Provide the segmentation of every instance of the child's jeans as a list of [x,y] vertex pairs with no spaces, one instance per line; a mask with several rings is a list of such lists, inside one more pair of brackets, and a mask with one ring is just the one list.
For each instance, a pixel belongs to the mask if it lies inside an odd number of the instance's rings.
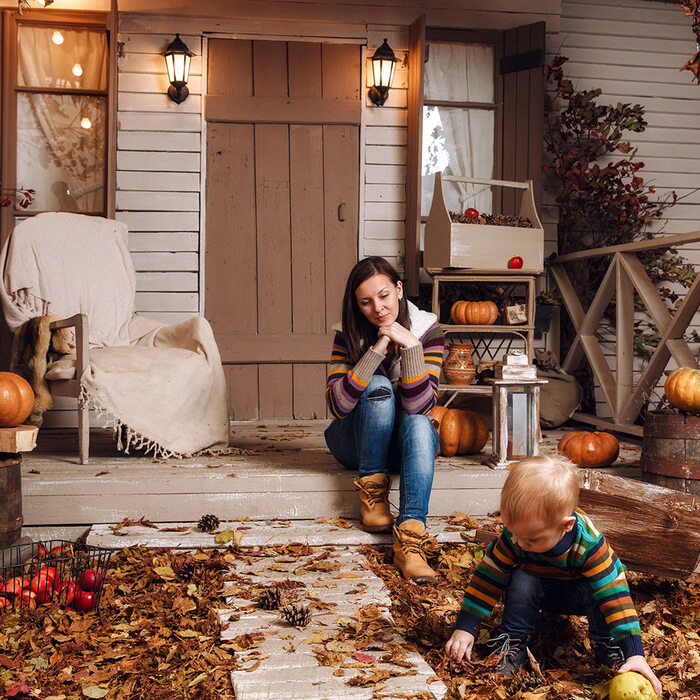
[[395,524],[411,519],[421,520],[425,525],[433,479],[435,457],[439,446],[439,437],[429,417],[424,415],[405,415],[396,409],[396,400],[392,384],[386,376],[375,374],[350,415],[342,419],[335,419],[325,431],[326,442],[332,454],[341,464],[350,469],[357,469],[360,477],[392,471],[400,473],[400,497],[399,514]]
[[540,610],[561,614],[587,616],[589,624],[589,637],[592,641],[602,643],[608,642],[611,637],[608,626],[593,596],[590,584],[584,579],[571,581],[539,578],[525,572],[519,568],[514,568],[506,591],[502,621],[499,629],[512,636],[521,637],[534,633],[536,620]]

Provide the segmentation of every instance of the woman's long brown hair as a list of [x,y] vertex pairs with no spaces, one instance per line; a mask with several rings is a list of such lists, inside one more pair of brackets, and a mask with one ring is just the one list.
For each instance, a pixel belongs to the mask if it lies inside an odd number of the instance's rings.
[[[395,286],[401,281],[398,272],[388,261],[381,257],[375,256],[370,256],[358,262],[351,271],[347,281],[343,300],[342,323],[342,329],[349,356],[350,363],[355,364],[370,346],[376,342],[378,335],[377,328],[364,315],[358,306],[355,292],[364,281],[378,274],[386,275]],[[405,292],[399,302],[399,310],[397,322],[410,331],[410,322],[407,299]]]

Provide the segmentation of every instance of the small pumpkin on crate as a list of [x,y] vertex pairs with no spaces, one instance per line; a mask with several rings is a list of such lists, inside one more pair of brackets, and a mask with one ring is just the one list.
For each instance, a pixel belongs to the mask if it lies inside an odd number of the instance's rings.
[[21,424],[31,414],[34,403],[34,393],[29,383],[21,376],[12,372],[0,372],[0,427],[14,427]]
[[462,300],[454,303],[451,308],[451,319],[455,324],[462,325],[493,325],[498,318],[499,314],[497,305],[491,301],[466,301]]
[[619,454],[619,442],[611,433],[601,432],[574,431],[565,434],[558,443],[558,450],[579,466],[589,468],[609,466],[614,463]]
[[700,370],[688,367],[681,367],[673,371],[666,380],[665,385],[665,392],[667,400],[671,405],[680,410],[691,413],[700,413]]
[[459,454],[472,454],[480,452],[488,440],[489,430],[485,419],[480,415],[472,411],[457,409],[450,409],[443,406],[435,406],[431,413],[431,417],[437,424],[436,428],[440,437],[440,446],[438,454],[449,457]]

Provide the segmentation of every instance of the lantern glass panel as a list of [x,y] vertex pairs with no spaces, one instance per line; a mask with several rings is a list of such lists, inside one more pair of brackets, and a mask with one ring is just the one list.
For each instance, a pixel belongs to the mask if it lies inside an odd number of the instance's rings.
[[182,83],[186,83],[188,79],[190,62],[190,56],[183,54],[167,54],[165,57],[169,80],[172,83],[178,82]]
[[528,394],[524,391],[509,391],[507,407],[507,428],[508,436],[507,459],[512,460],[518,460],[532,454],[529,436],[530,430],[528,404]]

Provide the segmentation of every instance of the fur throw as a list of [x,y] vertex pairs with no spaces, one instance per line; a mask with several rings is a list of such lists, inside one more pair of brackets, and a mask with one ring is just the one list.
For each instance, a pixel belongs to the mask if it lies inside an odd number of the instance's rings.
[[51,331],[50,324],[60,318],[53,316],[39,316],[30,319],[17,328],[14,335],[13,352],[11,360],[11,369],[23,377],[30,383],[35,395],[34,407],[28,422],[33,425],[41,426],[44,412],[52,407],[53,403],[45,376],[49,361],[49,353],[70,354],[73,350],[69,343],[70,329],[59,329]]

